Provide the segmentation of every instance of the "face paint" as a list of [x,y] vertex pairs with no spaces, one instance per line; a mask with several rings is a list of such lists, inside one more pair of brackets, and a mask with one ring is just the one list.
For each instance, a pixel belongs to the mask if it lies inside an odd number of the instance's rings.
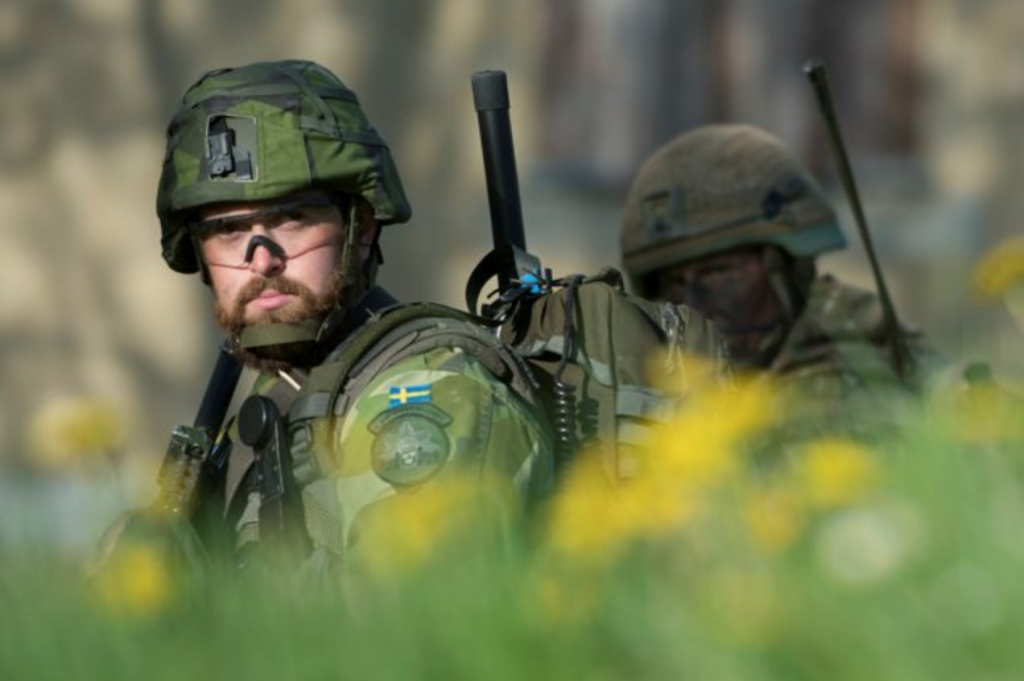
[[759,353],[764,339],[784,322],[784,313],[763,266],[760,249],[744,249],[713,256],[664,270],[658,275],[658,298],[691,306],[712,320],[726,337],[734,357],[741,363]]

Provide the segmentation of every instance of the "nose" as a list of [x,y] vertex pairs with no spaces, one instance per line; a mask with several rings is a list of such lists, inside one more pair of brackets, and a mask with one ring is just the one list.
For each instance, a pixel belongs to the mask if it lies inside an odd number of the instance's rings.
[[263,234],[253,234],[246,249],[245,261],[253,272],[266,276],[270,276],[283,270],[286,259],[286,253],[281,246]]

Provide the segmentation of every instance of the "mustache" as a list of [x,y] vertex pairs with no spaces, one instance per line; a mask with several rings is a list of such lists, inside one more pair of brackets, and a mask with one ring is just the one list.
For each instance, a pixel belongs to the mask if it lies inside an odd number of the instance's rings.
[[256,278],[250,281],[241,289],[233,302],[229,302],[215,299],[215,312],[218,323],[231,335],[237,335],[246,324],[246,306],[267,290],[274,290],[284,294],[297,296],[302,301],[297,309],[284,312],[270,312],[264,319],[269,322],[296,322],[302,318],[329,308],[334,302],[333,291],[322,299],[318,299],[309,288],[282,275],[277,275],[267,278]]
[[[278,368],[301,365],[302,356],[289,356],[289,346],[267,347],[258,351],[241,348],[239,338],[241,331],[251,324],[296,323],[325,316],[344,304],[350,286],[339,267],[330,276],[324,291],[318,295],[312,289],[281,274],[266,278],[256,277],[247,282],[231,302],[214,295],[215,316],[222,329],[226,332],[236,354],[247,366],[262,371],[276,372]],[[268,289],[300,298],[286,308],[258,314],[254,319],[246,321],[246,306]]]
[[294,295],[306,298],[312,298],[313,294],[308,288],[282,275],[276,275],[272,277],[253,279],[244,286],[239,293],[237,305],[240,309],[260,296],[264,291],[271,289],[287,295]]

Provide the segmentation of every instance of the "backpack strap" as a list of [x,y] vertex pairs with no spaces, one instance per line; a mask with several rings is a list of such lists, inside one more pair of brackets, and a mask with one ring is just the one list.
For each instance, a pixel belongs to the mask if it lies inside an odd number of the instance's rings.
[[459,348],[479,361],[493,374],[529,403],[534,403],[535,382],[525,361],[496,337],[479,326],[476,318],[464,312],[436,303],[414,303],[389,310],[365,325],[344,343],[322,364],[312,370],[301,391],[288,410],[289,427],[292,444],[291,450],[296,481],[302,486],[324,476],[327,469],[325,462],[318,460],[308,424],[316,419],[345,414],[351,402],[375,376],[401,359],[442,347]]
[[[634,476],[654,425],[670,418],[679,400],[693,387],[692,379],[703,374],[693,372],[689,357],[695,354],[710,362],[719,385],[728,385],[731,378],[724,341],[707,319],[688,307],[649,301],[623,292],[621,274],[609,268],[578,283],[526,301],[502,328],[503,338],[530,362],[545,389],[540,396],[548,401],[548,413],[552,415],[564,455],[572,444],[580,444],[587,455],[600,455],[612,480]],[[662,365],[655,368],[650,362],[661,357]],[[651,376],[652,369],[659,372],[658,381]]]
[[479,297],[488,281],[494,278],[501,280],[513,272],[515,281],[508,281],[500,292],[499,300],[494,305],[484,305],[483,315],[487,318],[502,318],[503,308],[512,307],[519,298],[528,294],[535,295],[540,293],[540,288],[533,286],[527,280],[531,274],[535,283],[542,274],[541,262],[535,256],[510,243],[506,243],[490,251],[474,268],[467,281],[465,292],[466,305],[471,314],[476,314]]
[[387,310],[364,325],[319,366],[314,368],[287,413],[289,449],[294,479],[300,491],[306,530],[312,545],[311,563],[327,565],[343,554],[345,532],[335,484],[327,475],[332,465],[329,452],[322,450],[322,429],[325,419],[344,417],[353,402],[380,373],[400,360],[439,348],[458,348],[472,356],[519,395],[532,404],[535,385],[526,363],[492,333],[483,329],[471,315],[445,306],[431,303],[416,303]]

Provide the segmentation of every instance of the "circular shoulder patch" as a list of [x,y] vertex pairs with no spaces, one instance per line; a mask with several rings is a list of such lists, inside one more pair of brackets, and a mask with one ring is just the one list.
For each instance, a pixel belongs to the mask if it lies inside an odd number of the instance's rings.
[[376,436],[371,448],[371,461],[374,470],[379,477],[396,486],[408,486],[424,482],[437,473],[446,463],[449,453],[450,443],[444,429],[451,422],[451,418],[434,404],[403,404],[381,413],[369,424],[369,428]]

